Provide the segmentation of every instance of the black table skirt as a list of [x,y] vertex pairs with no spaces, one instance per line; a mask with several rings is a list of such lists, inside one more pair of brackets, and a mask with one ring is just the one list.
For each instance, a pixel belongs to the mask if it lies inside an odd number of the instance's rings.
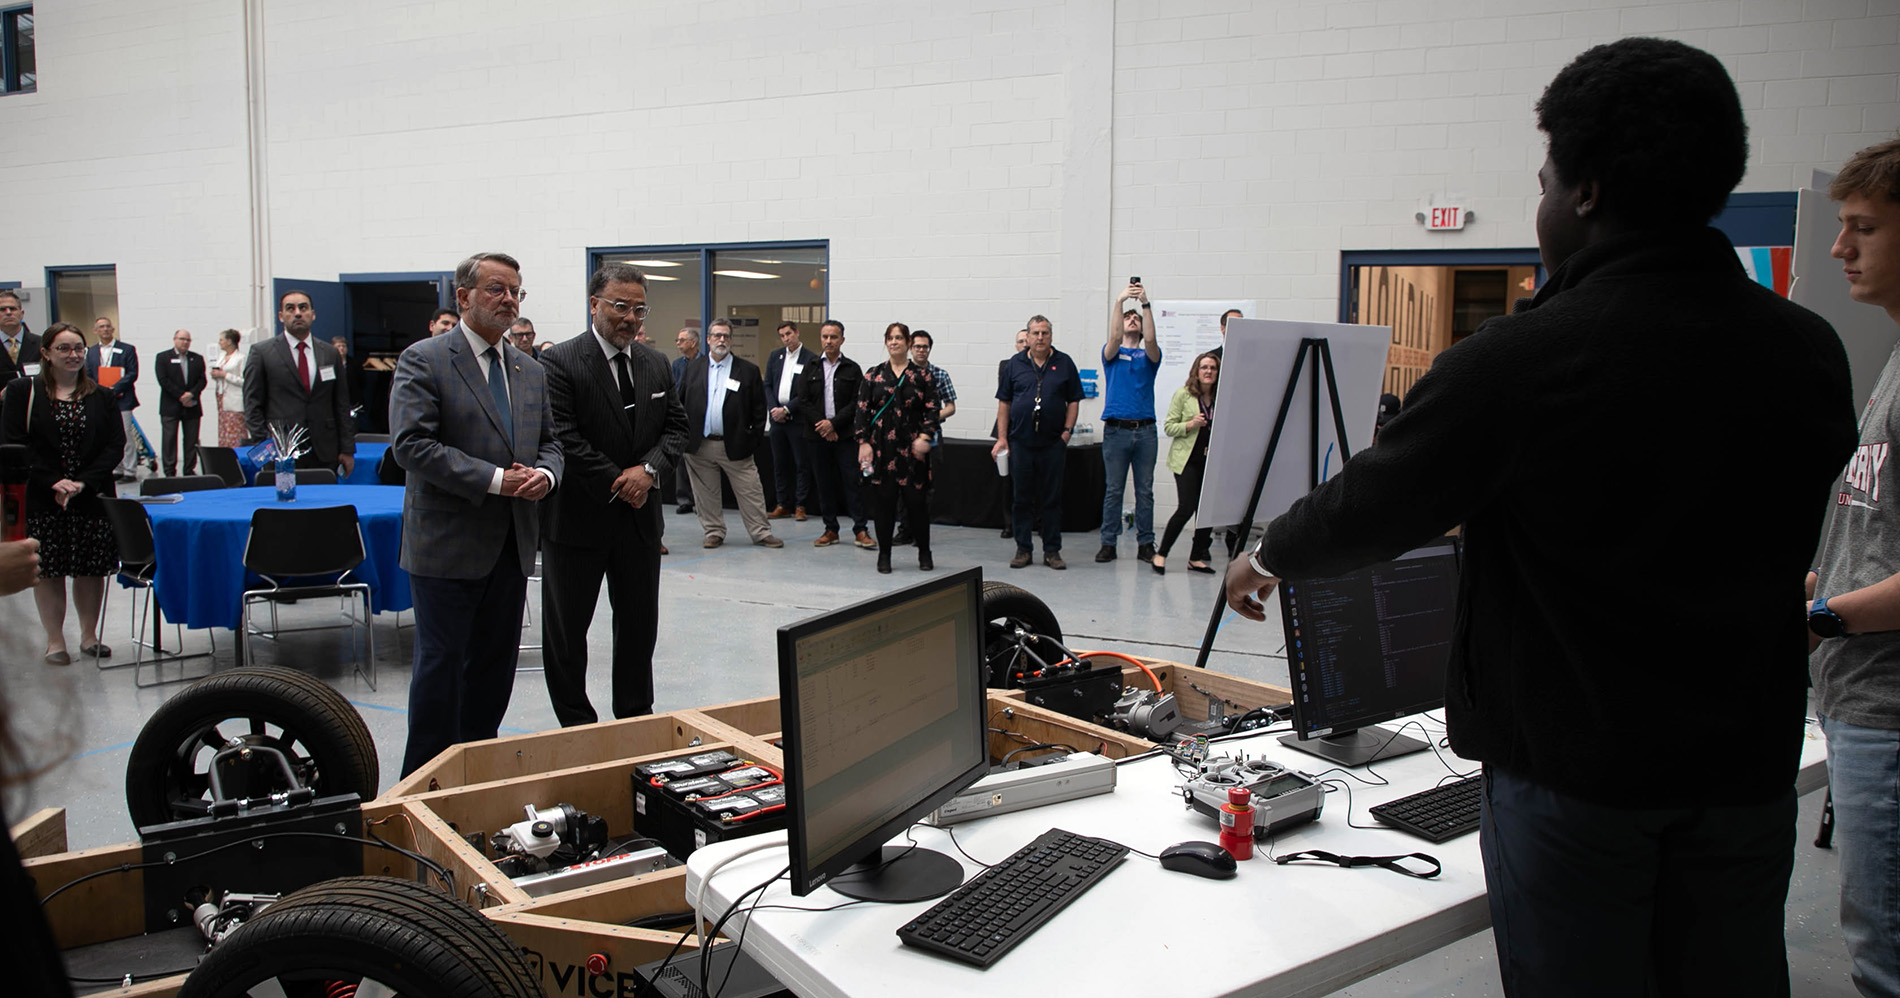
[[[936,524],[999,528],[1005,524],[1011,504],[1010,480],[997,475],[988,439],[946,439],[936,452],[933,462],[933,487],[930,503],[931,521]],[[1064,470],[1062,526],[1065,532],[1095,531],[1100,529],[1105,480],[1100,443],[1070,445]],[[774,467],[770,445],[760,446],[753,459],[762,482],[768,508],[782,504],[775,494]],[[732,491],[722,478],[723,506],[729,509],[738,508]],[[672,504],[678,500],[671,493],[671,482],[661,482],[662,501]]]

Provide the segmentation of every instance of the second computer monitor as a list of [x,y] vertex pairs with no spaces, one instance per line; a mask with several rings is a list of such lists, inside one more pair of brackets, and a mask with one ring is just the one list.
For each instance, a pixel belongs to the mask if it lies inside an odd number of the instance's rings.
[[1458,588],[1457,547],[1448,537],[1394,559],[1339,576],[1282,583],[1279,589],[1287,644],[1295,733],[1281,739],[1289,746],[1349,767],[1425,749],[1427,742],[1376,726],[1380,722],[1443,707]]

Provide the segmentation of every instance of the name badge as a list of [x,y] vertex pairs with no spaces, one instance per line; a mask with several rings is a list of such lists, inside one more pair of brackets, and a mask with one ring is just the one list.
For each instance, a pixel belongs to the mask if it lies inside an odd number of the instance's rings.
[[41,371],[41,365],[36,363],[23,364],[21,369],[24,376],[31,377],[38,376]]
[[336,374],[334,368],[326,367],[319,368],[318,375],[318,381],[323,382],[335,380]]
[[175,356],[171,360],[172,363],[181,365],[185,363],[185,359]]
[[737,391],[740,387],[740,383],[734,378],[728,377],[725,383],[725,390],[729,392]]
[[657,399],[665,397],[666,392],[662,391],[660,392],[655,392],[651,394],[650,398]]
[[803,364],[794,364],[790,366],[790,375],[796,378],[802,371]]

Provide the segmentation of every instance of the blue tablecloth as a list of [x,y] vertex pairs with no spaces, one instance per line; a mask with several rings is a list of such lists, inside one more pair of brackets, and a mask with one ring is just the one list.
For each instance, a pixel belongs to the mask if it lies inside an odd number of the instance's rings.
[[[354,467],[350,475],[339,483],[346,485],[380,485],[377,473],[378,464],[389,444],[377,442],[360,442],[356,444]],[[249,457],[249,447],[242,447],[237,450],[240,466],[247,484],[254,482],[258,467]]]
[[[253,510],[276,502],[273,488],[252,487],[187,493],[179,503],[144,506],[153,527],[158,566],[155,582],[157,597],[166,619],[192,628],[219,627],[235,629],[240,624],[242,591],[259,584],[258,578],[243,569],[243,557]],[[296,507],[356,506],[368,556],[354,574],[372,587],[372,609],[377,612],[405,610],[413,606],[408,576],[399,566],[403,489],[389,485],[298,486]]]

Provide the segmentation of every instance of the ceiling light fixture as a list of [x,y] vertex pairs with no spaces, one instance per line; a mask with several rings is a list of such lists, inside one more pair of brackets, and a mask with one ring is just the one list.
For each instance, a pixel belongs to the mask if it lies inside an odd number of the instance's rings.
[[740,270],[718,270],[713,272],[715,276],[722,276],[753,280],[766,280],[777,279],[780,275],[759,272]]

